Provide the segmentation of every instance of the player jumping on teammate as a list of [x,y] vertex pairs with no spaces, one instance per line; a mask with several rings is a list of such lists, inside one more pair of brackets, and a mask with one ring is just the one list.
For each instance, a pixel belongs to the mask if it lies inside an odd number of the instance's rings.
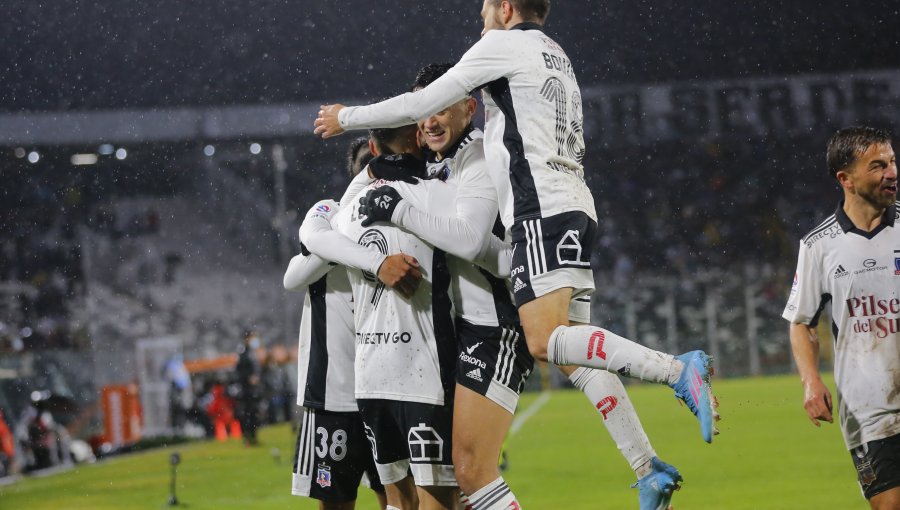
[[700,350],[676,356],[654,351],[599,327],[571,324],[569,320],[584,316],[585,301],[578,298],[590,294],[594,286],[590,257],[597,230],[597,219],[592,196],[583,178],[583,120],[580,92],[571,63],[562,48],[541,30],[549,10],[549,0],[485,0],[481,12],[484,25],[482,36],[449,72],[424,89],[368,106],[323,105],[315,122],[315,133],[325,138],[353,129],[405,125],[431,116],[481,88],[485,107],[485,155],[498,196],[502,221],[513,243],[512,277],[513,289],[529,349],[536,358],[559,364],[599,368],[650,381],[668,384],[698,418],[704,440],[711,443],[717,416],[709,382],[712,360]]

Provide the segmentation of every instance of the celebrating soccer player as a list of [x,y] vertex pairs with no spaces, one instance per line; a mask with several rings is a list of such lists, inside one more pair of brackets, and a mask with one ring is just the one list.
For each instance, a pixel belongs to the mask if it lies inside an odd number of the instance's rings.
[[698,418],[704,441],[712,442],[716,415],[709,380],[712,360],[698,350],[677,357],[650,349],[598,327],[569,323],[586,316],[587,301],[581,298],[593,292],[594,284],[590,260],[597,230],[597,218],[592,195],[583,179],[583,120],[580,90],[570,61],[560,46],[543,32],[542,26],[549,10],[549,0],[485,0],[480,14],[484,22],[483,36],[446,74],[427,87],[369,106],[323,105],[315,122],[315,133],[327,138],[351,129],[404,125],[429,117],[481,89],[485,106],[485,155],[498,197],[501,218],[513,244],[512,287],[531,355],[558,364],[599,368],[650,381],[669,384]]
[[[511,425],[519,394],[534,363],[523,342],[518,315],[503,282],[471,262],[484,248],[484,240],[498,220],[498,203],[487,170],[483,147],[483,133],[472,125],[476,100],[469,96],[419,123],[420,136],[431,151],[428,175],[454,185],[456,191],[455,210],[442,209],[427,201],[418,200],[429,207],[424,210],[418,209],[388,184],[369,191],[364,200],[370,213],[368,220],[391,221],[454,256],[449,259],[457,324],[458,346],[457,385],[454,409],[453,454],[456,477],[472,508],[506,508],[519,502],[498,471],[497,461],[505,437]],[[608,431],[638,477],[639,496],[642,509],[666,508],[681,477],[677,470],[657,458],[618,377],[605,371],[567,366],[562,369],[598,410]],[[412,90],[424,88],[448,71],[451,64],[432,64],[419,71]],[[407,187],[407,194],[422,191],[424,187]],[[385,199],[390,200],[387,208],[376,207]],[[502,237],[504,233],[501,225],[493,234]]]
[[804,408],[813,424],[820,426],[819,420],[833,422],[833,398],[818,372],[819,344],[815,327],[828,301],[834,336],[834,374],[839,398],[839,420],[845,443],[855,464],[861,489],[873,509],[900,509],[900,331],[900,231],[897,227],[897,164],[889,133],[864,126],[839,130],[827,143],[827,169],[843,190],[843,197],[834,213],[801,240],[797,268],[789,299],[782,316],[790,322],[791,345],[804,388]]

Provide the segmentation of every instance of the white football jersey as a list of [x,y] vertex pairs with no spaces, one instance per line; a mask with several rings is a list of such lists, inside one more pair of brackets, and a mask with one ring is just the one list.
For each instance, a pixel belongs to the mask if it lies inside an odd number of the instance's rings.
[[888,208],[880,226],[871,232],[864,232],[856,228],[843,210],[843,202],[834,214],[804,237],[800,244],[798,266],[783,317],[793,323],[816,325],[820,314],[829,301],[835,342],[835,376],[838,393],[840,423],[847,448],[852,449],[874,440],[881,439],[900,433],[900,389],[897,378],[900,373],[900,230],[895,225],[897,205]]
[[[358,411],[354,391],[354,377],[355,341],[351,289],[346,270],[314,255],[310,254],[296,256],[291,262],[288,272],[293,274],[291,290],[300,290],[301,286],[306,286],[300,327],[298,353],[298,379],[297,404],[305,407],[336,412],[353,412]],[[325,200],[317,203],[307,213],[305,222],[313,217],[331,221],[339,208],[335,201]]]
[[[448,260],[452,278],[452,292],[456,316],[472,324],[490,326],[506,325],[518,322],[518,316],[504,279],[499,278],[470,262],[451,255]],[[484,198],[493,200],[495,207],[490,214],[496,219],[496,192],[488,173],[483,148],[483,133],[477,129],[473,129],[439,161],[428,161],[428,175],[454,185],[456,197],[454,202],[466,197]],[[426,211],[430,214],[447,216],[454,214],[454,209],[445,210],[432,206]],[[500,224],[492,233],[503,240],[505,233]]]
[[[445,393],[452,387],[456,348],[452,317],[452,306],[449,294],[450,277],[445,254],[401,228],[384,223],[362,227],[358,199],[370,190],[388,183],[417,207],[424,208],[429,202],[453,209],[452,193],[447,193],[448,184],[438,181],[423,181],[415,185],[377,180],[368,186],[336,216],[335,228],[361,245],[377,247],[384,254],[404,253],[413,257],[419,262],[424,277],[412,299],[406,299],[387,287],[374,274],[348,268],[355,307],[356,355],[356,398],[398,400],[444,405]],[[408,187],[419,187],[419,193],[409,193]]]
[[560,46],[544,33],[538,24],[523,23],[510,30],[491,30],[469,49],[455,66],[426,88],[368,106],[343,108],[339,114],[339,121],[346,130],[403,125],[425,118],[462,99],[469,93],[482,89],[485,106],[485,152],[491,176],[497,190],[502,221],[507,228],[516,222],[572,211],[582,211],[596,221],[597,217],[592,196],[585,182],[582,161],[584,152],[582,98],[571,62]]
[[304,300],[300,331],[298,357],[298,406],[337,412],[348,412],[357,411],[354,389],[354,375],[353,371],[355,354],[352,294],[346,270],[336,266],[322,278],[309,286]]

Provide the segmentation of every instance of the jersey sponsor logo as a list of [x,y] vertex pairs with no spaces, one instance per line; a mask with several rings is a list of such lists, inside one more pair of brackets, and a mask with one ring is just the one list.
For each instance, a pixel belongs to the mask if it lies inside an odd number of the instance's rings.
[[317,471],[316,482],[319,486],[323,488],[327,488],[331,486],[331,473],[330,466],[323,464],[319,464],[317,467]]
[[835,271],[834,274],[834,279],[837,279],[846,276],[850,274],[842,265],[839,265]]
[[518,292],[527,287],[527,283],[526,285],[520,278],[516,278],[516,280],[513,289],[514,292]]
[[867,259],[863,261],[864,268],[854,271],[854,275],[862,274],[869,272],[875,272],[889,269],[887,265],[882,266],[878,266],[878,262],[874,259]]
[[466,374],[466,376],[478,382],[483,382],[483,378],[481,372],[479,368],[475,368]]
[[470,356],[474,350],[484,342],[479,342],[474,345],[470,347],[465,348],[466,351]]
[[790,295],[791,298],[795,295],[798,289],[799,285],[799,280],[798,275],[799,274],[795,273],[792,284]]
[[[475,365],[483,369],[488,368],[485,362],[477,358],[471,356],[465,353],[460,353],[459,358],[462,361],[471,365]],[[478,380],[480,381],[480,377]]]
[[568,230],[557,245],[556,250],[557,259],[560,265],[572,265],[584,267],[590,267],[590,261],[581,261],[583,249],[579,239],[579,232],[576,230]]
[[844,231],[842,229],[838,223],[834,223],[833,225],[804,239],[804,243],[807,248],[811,247],[815,242],[823,238],[827,237],[832,239],[836,237]]
[[614,396],[610,395],[600,400],[596,405],[597,410],[601,413],[605,422],[607,419],[607,415],[614,410],[617,405],[617,400]]
[[523,264],[512,269],[510,275],[511,278],[515,277],[525,271]]
[[900,275],[900,254],[900,250],[894,250],[895,257],[894,260],[894,265],[895,269],[894,274],[895,276]]
[[848,298],[845,303],[848,310],[849,317],[854,320],[851,327],[855,333],[872,333],[878,338],[882,339],[891,334],[897,334],[900,330],[900,317],[896,316],[900,313],[900,299],[896,298],[886,299],[878,299],[874,294],[860,298]]
[[411,339],[411,333],[407,332],[356,332],[356,343],[362,345],[383,345],[387,344],[410,343]]
[[606,359],[606,354],[603,350],[603,346],[605,339],[604,331],[595,331],[591,336],[589,340],[587,355],[587,359],[591,359],[595,356],[604,360]]
[[435,429],[420,422],[419,425],[410,429],[408,433],[408,439],[410,454],[410,461],[419,462],[439,461],[443,460],[443,451],[444,441]]
[[331,212],[332,208],[327,204],[320,204],[316,207],[316,211],[322,213],[327,214]]

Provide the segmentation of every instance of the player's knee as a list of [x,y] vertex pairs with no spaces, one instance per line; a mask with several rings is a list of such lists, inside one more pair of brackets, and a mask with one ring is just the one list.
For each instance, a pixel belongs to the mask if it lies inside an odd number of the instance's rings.
[[[468,495],[482,486],[481,479],[485,477],[485,467],[483,462],[479,462],[479,458],[475,450],[468,449],[454,448],[453,454],[454,470],[454,474],[461,490]],[[492,467],[495,464],[491,463]]]
[[547,341],[527,341],[528,349],[531,356],[537,360],[543,361],[547,361]]

